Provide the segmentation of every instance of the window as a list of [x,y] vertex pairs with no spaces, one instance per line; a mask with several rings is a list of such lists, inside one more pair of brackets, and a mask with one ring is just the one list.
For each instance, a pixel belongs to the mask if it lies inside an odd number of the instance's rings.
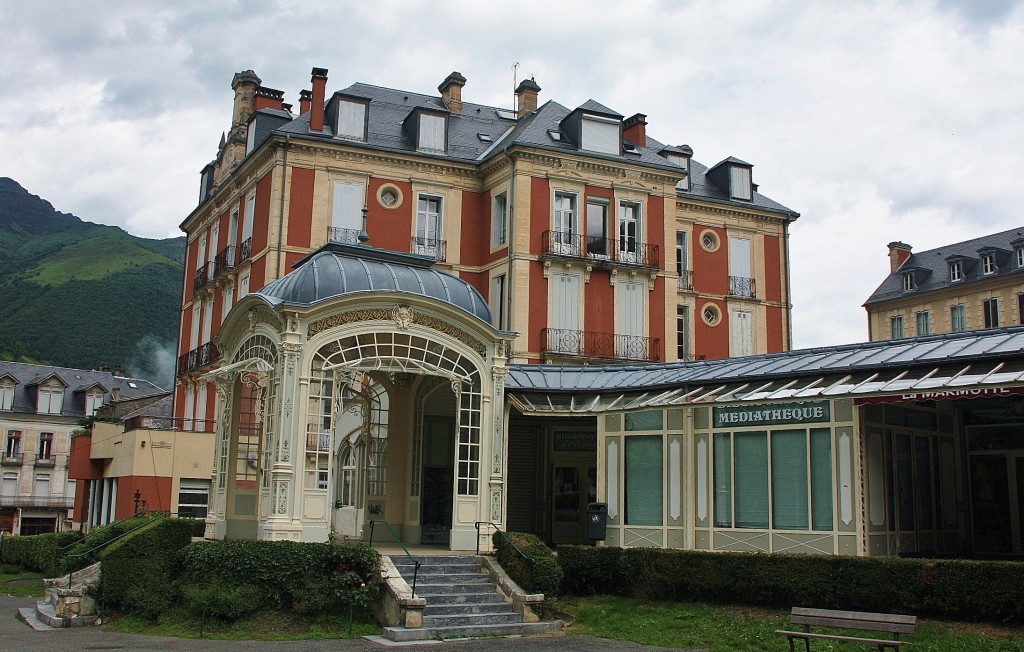
[[13,408],[14,395],[16,386],[13,380],[9,378],[0,380],[0,410],[12,410]]
[[962,261],[954,261],[950,263],[949,271],[950,269],[950,281],[955,282],[963,280],[963,265]]
[[422,113],[419,118],[418,149],[441,151],[445,151],[445,124],[446,120],[444,116],[424,113]]
[[918,336],[931,335],[931,314],[927,311],[921,311],[916,314],[916,324],[917,328],[916,333]]
[[982,271],[983,275],[989,275],[995,273],[996,269],[995,262],[995,258],[994,254],[988,253],[982,256]]
[[256,126],[256,121],[255,118],[249,122],[247,126],[246,141],[246,147],[245,151],[246,155],[252,152],[255,146]]
[[50,474],[46,473],[47,474],[37,474],[35,477],[34,496],[39,497],[48,497],[50,494]]
[[729,257],[730,295],[752,298],[756,295],[756,287],[752,275],[751,241],[746,238],[730,237],[728,242],[729,246]]
[[210,480],[184,479],[180,480],[178,499],[178,518],[184,518],[205,519],[207,515],[210,484]]
[[713,231],[709,229],[702,232],[700,241],[703,248],[707,251],[712,252],[717,251],[720,245],[720,241],[718,235]]
[[492,211],[492,248],[507,244],[507,195],[504,191],[494,196]]
[[14,459],[19,458],[21,453],[21,431],[15,430],[8,430],[5,444],[4,455],[5,458]]
[[689,157],[683,156],[676,154],[669,153],[667,156],[668,160],[674,164],[682,168],[687,172],[687,176],[676,184],[676,189],[685,191],[689,190]]
[[1024,293],[1018,295],[1018,301],[1019,323],[1024,325]]
[[1017,267],[1024,267],[1024,247],[1019,247],[1015,249],[1016,263]]
[[663,480],[663,452],[662,435],[639,435],[625,437],[625,488],[624,503],[626,524],[636,526],[662,526],[664,497]]
[[964,304],[958,304],[950,307],[951,321],[951,332],[963,332],[967,330],[966,310]]
[[890,320],[891,332],[891,339],[899,339],[905,337],[904,320],[903,315],[893,316]]
[[2,486],[0,486],[0,495],[7,497],[12,497],[17,496],[18,490],[18,474],[15,472],[4,472],[2,478]]
[[351,138],[359,140],[365,140],[365,128],[366,122],[367,106],[360,102],[347,101],[341,100],[339,104],[337,134],[342,137]]
[[505,294],[506,290],[506,276],[502,274],[494,276],[491,280],[490,297],[489,305],[492,313],[492,322],[495,328],[500,329],[506,329],[507,327],[505,316],[506,298]]
[[48,460],[53,456],[53,433],[47,432],[42,432],[39,436],[37,459]]
[[754,355],[754,323],[753,312],[748,310],[733,310],[730,315],[730,355],[736,357]]
[[994,328],[999,326],[999,307],[997,298],[992,298],[983,301],[984,328]]
[[358,243],[358,237],[362,229],[362,209],[364,205],[364,185],[357,183],[351,183],[337,180],[334,184],[334,192],[332,208],[332,218],[330,240],[336,242],[342,242],[352,244]]
[[619,209],[619,245],[620,259],[636,261],[637,251],[637,244],[641,231],[641,205],[633,202],[621,202]]
[[249,284],[250,278],[249,274],[245,274],[245,275],[239,278],[239,298],[246,296],[249,292]]
[[581,122],[581,149],[594,152],[616,155],[620,154],[621,141],[620,128],[620,120],[590,115],[583,115]]
[[587,198],[586,219],[587,250],[588,256],[607,258],[609,253],[607,240],[608,218],[609,206],[606,200],[594,198]]
[[730,187],[731,197],[734,199],[751,200],[752,196],[751,169],[734,165],[730,169]]
[[577,233],[576,208],[577,195],[570,193],[556,191],[553,220],[553,250],[557,253],[574,254],[578,255],[579,247],[575,237]]
[[689,360],[691,357],[690,352],[689,341],[690,325],[689,306],[677,305],[677,360]]
[[418,200],[415,241],[415,253],[430,256],[441,259],[441,255],[442,201],[440,197],[425,196],[421,195]]
[[549,274],[549,293],[550,297],[549,316],[550,331],[549,335],[548,350],[556,353],[577,354],[581,353],[580,331],[581,275],[556,272]]
[[912,291],[914,288],[914,277],[912,273],[905,273],[903,276],[903,291]]
[[51,380],[45,384],[39,386],[37,390],[37,412],[41,414],[61,414],[65,388],[58,380]]
[[766,529],[770,526],[779,530],[833,530],[833,503],[831,433],[829,428],[813,428],[808,431],[803,429],[726,433],[715,433],[714,438],[714,518],[716,527]]

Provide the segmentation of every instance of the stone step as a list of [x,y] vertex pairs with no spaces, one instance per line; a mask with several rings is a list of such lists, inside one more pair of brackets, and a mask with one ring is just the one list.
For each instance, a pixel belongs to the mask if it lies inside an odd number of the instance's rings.
[[[419,569],[419,574],[429,573],[434,574],[461,573],[475,573],[482,574],[479,566],[475,563],[468,563],[466,564],[422,564]],[[394,563],[397,570],[404,575],[413,573],[416,565],[408,563]]]
[[492,594],[496,593],[496,587],[492,584],[486,582],[467,584],[450,584],[428,583],[417,582],[416,589],[416,594],[422,597],[445,594]]
[[384,637],[390,641],[403,642],[425,640],[459,638],[525,635],[557,631],[561,625],[560,621],[544,621],[535,623],[518,623],[483,625],[471,625],[440,627],[429,627],[410,629],[395,627],[384,627]]
[[496,590],[490,593],[464,594],[436,594],[429,597],[429,605],[500,604],[506,604],[503,598]]
[[[417,585],[424,584],[475,584],[488,583],[488,577],[481,573],[469,573],[471,574],[457,573],[439,574],[433,573],[425,574],[421,571],[416,577]],[[402,576],[407,582],[411,584],[413,578],[412,573],[407,574],[403,573]]]
[[424,627],[429,628],[481,625],[510,624],[521,624],[521,620],[518,614],[512,613],[500,613],[496,614],[460,614],[424,616],[423,621]]
[[97,616],[73,617],[63,618],[57,615],[54,605],[42,600],[36,602],[35,611],[38,619],[47,625],[52,628],[71,627],[76,627],[94,624],[96,620]]
[[42,631],[55,629],[53,627],[47,624],[40,619],[38,613],[35,608],[31,607],[18,608],[18,614],[20,619],[25,622],[28,626],[37,631]]
[[483,603],[463,603],[435,604],[432,602],[426,605],[423,611],[424,616],[448,615],[481,614],[514,613],[512,604],[508,603],[503,600]]

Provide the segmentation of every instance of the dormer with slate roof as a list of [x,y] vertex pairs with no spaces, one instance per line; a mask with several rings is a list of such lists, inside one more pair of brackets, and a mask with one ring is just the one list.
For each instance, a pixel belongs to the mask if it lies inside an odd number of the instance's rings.
[[12,374],[5,373],[0,376],[0,410],[5,411],[13,410],[14,398],[18,383],[18,381]]
[[682,168],[687,176],[676,185],[677,190],[689,191],[691,187],[690,178],[690,162],[693,155],[693,151],[691,147],[685,144],[680,146],[666,146],[657,153],[666,159],[671,163]]
[[734,157],[728,157],[707,171],[706,177],[733,200],[750,201],[756,188],[752,181],[752,164],[746,162]]
[[985,246],[978,249],[978,259],[979,261],[978,272],[980,276],[990,276],[995,274],[1008,264],[1011,256],[1009,251],[995,246]]
[[51,373],[36,378],[26,384],[26,388],[35,392],[37,414],[59,414],[63,412],[65,391],[70,386],[56,373]]
[[328,124],[332,125],[335,137],[348,140],[367,142],[367,130],[371,98],[355,94],[343,92],[336,92],[332,97],[327,106],[325,117]]
[[559,122],[560,131],[581,150],[585,151],[618,156],[622,154],[623,136],[622,115],[591,99],[571,112]]
[[444,154],[447,150],[448,140],[448,122],[450,111],[440,107],[425,106],[421,105],[414,108],[408,115],[403,123],[403,128],[415,145],[415,150],[424,152]]

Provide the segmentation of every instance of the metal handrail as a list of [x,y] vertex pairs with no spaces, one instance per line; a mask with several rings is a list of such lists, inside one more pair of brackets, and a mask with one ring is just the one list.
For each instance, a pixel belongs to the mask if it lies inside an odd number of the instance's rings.
[[[70,560],[75,558],[84,557],[115,542],[140,529],[151,524],[156,519],[149,519],[135,527],[84,552],[66,556],[65,561]],[[123,523],[132,519],[150,516],[161,516],[166,517],[170,516],[170,512],[163,510],[149,510],[138,512],[130,516],[111,523],[104,526],[105,528]],[[54,551],[53,566],[53,572],[56,576],[58,561],[60,552],[67,550],[82,543],[83,539],[59,548],[55,547]],[[68,571],[69,580],[68,587],[70,588],[72,582],[73,570]]]
[[[475,527],[477,531],[476,550],[476,554],[480,555],[480,545],[481,525],[485,525],[493,528],[497,534],[501,535],[502,538],[510,544],[513,548],[526,562],[529,568],[529,573],[527,581],[527,585],[531,584],[535,569],[536,561],[521,550],[507,534],[501,530],[499,525],[492,522],[488,522],[476,521]],[[527,587],[522,588],[527,589]]]
[[368,522],[370,527],[369,545],[372,549],[373,541],[374,527],[377,522],[382,523],[389,531],[395,540],[405,553],[406,557],[413,562],[414,566],[412,589],[412,597],[416,598],[416,587],[418,572],[421,566],[421,562],[417,559],[413,558],[401,540],[399,536],[387,521],[380,521],[372,520]]

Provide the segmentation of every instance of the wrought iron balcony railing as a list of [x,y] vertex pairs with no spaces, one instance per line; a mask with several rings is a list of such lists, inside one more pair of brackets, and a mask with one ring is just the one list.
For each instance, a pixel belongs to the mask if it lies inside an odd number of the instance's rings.
[[214,264],[208,262],[196,270],[193,287],[194,291],[198,291],[213,281],[214,273]]
[[438,262],[446,262],[446,241],[444,240],[417,237],[413,237],[411,247],[413,253],[431,257]]
[[680,290],[689,291],[693,291],[693,272],[690,270],[678,270],[679,275],[677,279],[677,288]]
[[238,258],[236,265],[240,264],[250,258],[252,251],[252,238],[250,237],[244,241],[240,247],[239,252]]
[[42,466],[55,466],[56,462],[56,458],[53,454],[45,456],[37,455],[35,459],[35,466],[39,467]]
[[360,235],[360,231],[356,229],[337,227],[328,227],[328,240],[331,242],[350,244],[358,244],[359,242],[358,236]]
[[216,423],[214,420],[174,417],[135,416],[125,420],[124,425],[125,432],[142,429],[170,431],[184,431],[210,433],[214,432]]
[[660,246],[643,243],[632,238],[622,238],[612,239],[552,230],[543,232],[542,255],[581,259],[600,264],[660,268]]
[[661,360],[660,339],[638,336],[562,329],[544,328],[542,334],[544,353],[559,356],[587,357],[632,360],[657,361]]
[[21,465],[23,460],[23,454],[19,452],[13,453],[5,452],[0,460],[0,464],[7,465]]
[[214,276],[217,277],[235,267],[235,260],[236,246],[230,245],[220,251],[216,256],[214,262]]
[[755,279],[744,277],[729,276],[730,288],[729,295],[739,297],[756,298],[756,290]]
[[181,376],[206,366],[220,360],[220,351],[214,342],[208,342],[178,357],[177,374]]

